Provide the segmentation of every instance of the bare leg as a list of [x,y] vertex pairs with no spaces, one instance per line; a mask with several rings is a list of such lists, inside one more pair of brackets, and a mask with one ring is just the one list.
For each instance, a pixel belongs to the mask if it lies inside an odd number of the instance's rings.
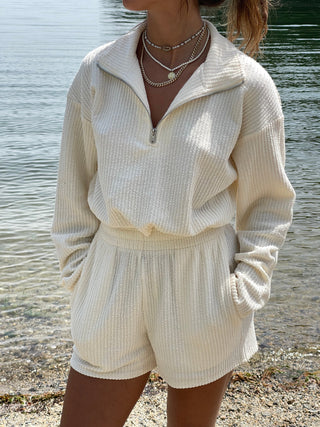
[[71,368],[70,370],[60,426],[65,427],[122,427],[140,396],[149,377],[150,372],[135,378],[124,380],[114,380],[94,378],[83,375],[79,373]]
[[232,375],[232,371],[218,380],[202,386],[182,389],[178,389],[168,386],[167,416],[168,420],[167,427],[214,427],[219,411],[224,394]]

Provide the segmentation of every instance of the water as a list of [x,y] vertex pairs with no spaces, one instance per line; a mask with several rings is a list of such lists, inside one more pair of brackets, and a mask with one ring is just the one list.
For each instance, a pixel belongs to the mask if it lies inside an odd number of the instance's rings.
[[[3,377],[14,366],[33,372],[39,372],[67,365],[71,350],[69,323],[68,295],[59,285],[58,263],[49,234],[53,211],[60,139],[67,90],[83,56],[92,49],[123,34],[143,18],[142,14],[125,11],[119,1],[49,0],[45,2],[12,0],[0,6],[0,83],[1,91],[0,102],[1,208],[0,212],[1,264],[0,290],[1,306],[0,328]],[[270,303],[256,315],[256,328],[262,352],[298,348],[308,352],[319,349],[320,302],[319,289],[320,265],[319,261],[320,173],[319,104],[320,38],[318,13],[299,2],[292,2],[289,10],[284,8],[272,17],[269,36],[265,44],[265,56],[260,60],[274,78],[281,94],[286,120],[287,148],[287,172],[297,192],[294,221],[283,249],[273,279],[273,289]]]

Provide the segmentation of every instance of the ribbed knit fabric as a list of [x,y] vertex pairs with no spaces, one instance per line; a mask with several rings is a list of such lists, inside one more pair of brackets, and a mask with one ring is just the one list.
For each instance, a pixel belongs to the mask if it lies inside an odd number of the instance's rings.
[[271,78],[257,62],[242,53],[216,31],[212,24],[208,23],[211,34],[211,44],[206,61],[197,69],[180,91],[155,129],[153,129],[147,97],[136,54],[136,48],[144,23],[122,37],[89,53],[84,59],[68,93],[62,140],[55,210],[52,233],[60,262],[63,285],[70,289],[76,287],[93,238],[101,222],[111,228],[137,230],[145,236],[151,236],[154,230],[170,235],[182,237],[194,236],[209,228],[218,228],[230,223],[235,214],[239,250],[235,255],[236,266],[231,276],[232,297],[240,318],[246,318],[263,306],[269,297],[272,272],[276,264],[278,251],[283,243],[292,219],[292,210],[295,194],[285,172],[285,155],[283,117],[279,95]]
[[241,320],[234,305],[230,284],[230,272],[234,267],[234,254],[237,249],[237,237],[231,225],[205,230],[195,236],[181,237],[156,231],[147,236],[135,229],[118,229],[101,224],[90,247],[82,272],[71,300],[71,321],[74,344],[71,366],[80,373],[93,377],[112,379],[125,379],[139,376],[155,368],[170,386],[177,388],[195,387],[214,381],[232,370],[240,363],[248,360],[258,349],[253,324],[253,314]]

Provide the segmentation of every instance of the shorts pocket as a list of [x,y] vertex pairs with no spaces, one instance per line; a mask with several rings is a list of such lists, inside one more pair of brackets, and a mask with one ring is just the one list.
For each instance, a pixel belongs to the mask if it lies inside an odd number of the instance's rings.
[[226,225],[222,230],[220,248],[220,256],[223,272],[222,270],[223,284],[224,288],[223,289],[224,296],[226,309],[229,315],[239,318],[238,311],[236,307],[235,302],[233,296],[233,289],[235,286],[235,275],[233,272],[236,266],[236,263],[234,259],[235,254],[238,249],[238,244],[237,237],[235,231],[231,225]]
[[70,297],[70,305],[72,306],[82,282],[83,278],[86,273],[88,267],[88,263],[91,257],[92,257],[95,250],[96,243],[97,237],[97,233],[96,233],[93,238],[89,246],[88,250],[79,267],[79,274],[73,286]]
[[240,319],[240,317],[236,304],[234,296],[237,292],[236,283],[236,277],[234,273],[230,273],[229,280],[229,291],[231,303],[233,305],[234,309],[238,316]]

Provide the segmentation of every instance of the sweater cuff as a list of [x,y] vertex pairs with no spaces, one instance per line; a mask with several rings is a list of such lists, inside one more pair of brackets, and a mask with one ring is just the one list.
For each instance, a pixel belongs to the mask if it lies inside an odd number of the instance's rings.
[[244,284],[243,283],[235,274],[236,273],[231,273],[230,279],[231,289],[232,298],[236,307],[239,317],[243,319],[244,318],[248,316],[254,311],[246,300],[240,298],[240,295],[243,295],[243,288]]
[[[61,272],[60,281],[60,285],[67,289],[68,291],[73,292],[73,291],[81,276],[83,269],[85,263],[88,255],[88,249],[79,261],[79,259],[73,261],[76,261],[74,262],[70,261],[69,262],[66,266]],[[75,262],[76,262],[77,265],[75,267]],[[75,257],[78,254],[74,254]]]

